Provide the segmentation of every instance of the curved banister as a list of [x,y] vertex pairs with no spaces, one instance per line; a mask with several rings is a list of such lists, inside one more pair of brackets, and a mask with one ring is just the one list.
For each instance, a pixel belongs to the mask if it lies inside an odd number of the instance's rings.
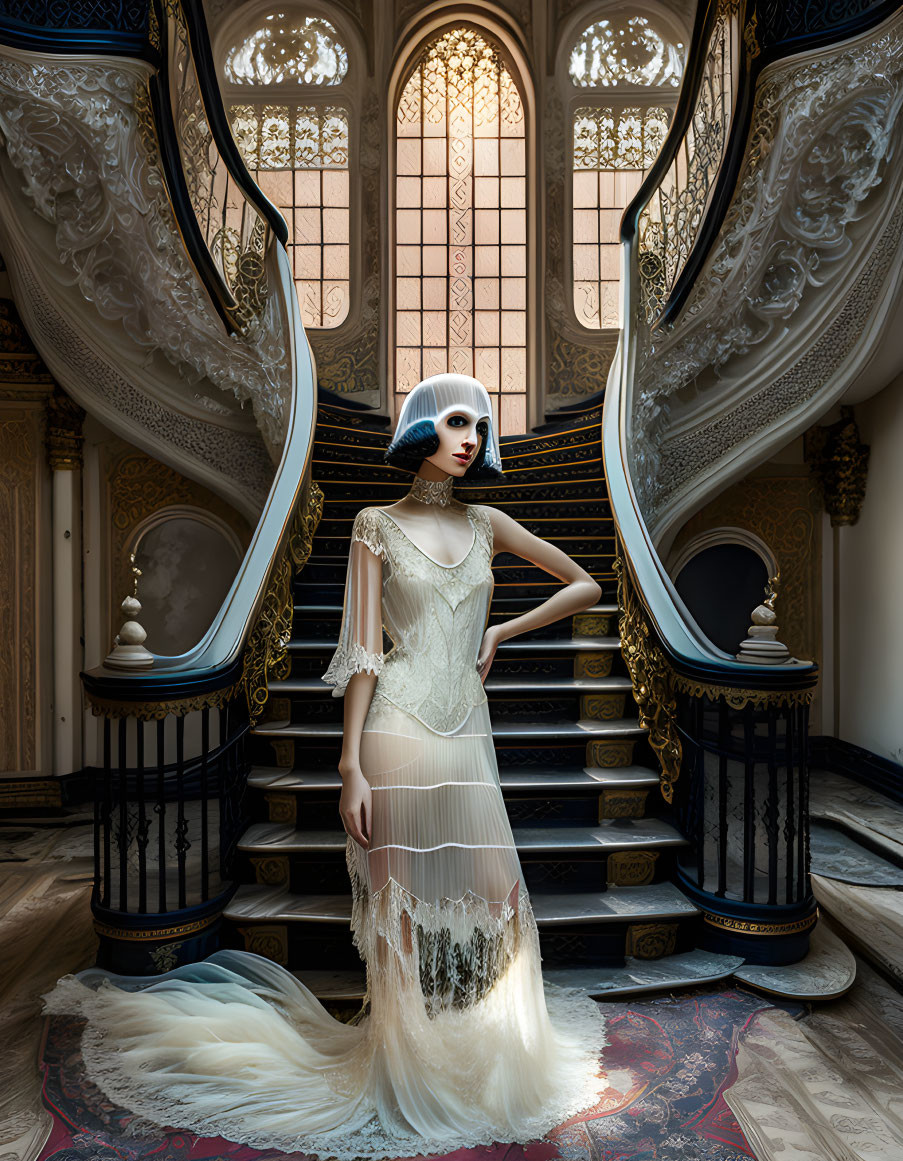
[[161,154],[181,232],[198,273],[228,326],[237,324],[229,309],[230,292],[212,251],[211,231],[204,232],[189,196],[179,156],[177,111],[172,108],[169,96],[167,38],[181,37],[180,46],[188,51],[217,163],[224,167],[231,189],[237,191],[268,232],[262,255],[268,302],[275,301],[285,338],[285,365],[289,370],[283,403],[281,452],[273,480],[249,547],[226,596],[204,636],[193,648],[177,656],[154,655],[153,667],[132,672],[101,666],[82,674],[86,690],[96,703],[185,699],[233,685],[241,677],[242,656],[279,562],[284,558],[294,521],[305,504],[311,503],[309,469],[315,422],[316,379],[312,352],[304,332],[290,262],[286,251],[287,227],[280,214],[251,179],[233,139],[215,75],[200,0],[187,0],[161,9],[160,39],[163,45],[153,103]]
[[[779,689],[815,681],[816,666],[806,660],[764,667],[742,663],[714,645],[701,630],[677,592],[661,561],[646,525],[633,482],[630,462],[632,391],[637,360],[644,354],[644,342],[655,319],[647,319],[640,290],[638,221],[669,172],[693,128],[700,88],[705,82],[708,54],[720,12],[734,7],[715,0],[699,8],[689,53],[684,83],[673,122],[660,155],[623,219],[621,284],[623,325],[619,345],[608,377],[603,415],[603,447],[612,511],[624,556],[624,564],[669,661],[682,673],[703,679],[722,681],[732,685]],[[717,179],[717,172],[711,173],[712,185]]]

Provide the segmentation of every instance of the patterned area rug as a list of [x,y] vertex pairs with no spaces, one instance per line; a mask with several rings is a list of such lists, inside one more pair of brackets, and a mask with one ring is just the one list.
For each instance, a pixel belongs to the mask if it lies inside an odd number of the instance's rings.
[[[453,1153],[455,1161],[701,1161],[740,1161],[754,1156],[722,1094],[736,1078],[735,1057],[739,1040],[758,1013],[772,1009],[762,998],[738,989],[604,1005],[610,1042],[602,1057],[607,1080],[595,1108],[556,1129],[547,1139],[527,1146],[502,1145]],[[53,1116],[53,1131],[38,1161],[286,1161],[287,1155],[273,1151],[261,1152],[223,1140],[170,1131],[153,1138],[128,1136],[130,1114],[112,1104],[85,1078],[79,1048],[81,1022],[72,1018],[55,1017],[48,1021],[42,1057],[44,1103]]]

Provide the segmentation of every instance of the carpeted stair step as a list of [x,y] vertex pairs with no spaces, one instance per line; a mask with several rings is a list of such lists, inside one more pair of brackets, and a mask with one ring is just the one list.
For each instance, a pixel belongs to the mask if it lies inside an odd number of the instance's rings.
[[[500,770],[500,781],[511,823],[546,820],[567,821],[581,825],[593,825],[602,818],[644,818],[650,794],[658,805],[659,776],[649,767],[631,766],[612,769],[549,766],[537,769],[504,767]],[[334,765],[319,771],[306,766],[303,772],[259,767],[248,778],[251,818],[256,821],[298,824],[302,820],[306,828],[317,827],[334,828],[337,817],[341,779]]]
[[[638,887],[615,887],[595,892],[545,892],[530,896],[538,927],[568,926],[577,924],[620,923],[641,920],[645,922],[683,919],[698,915],[697,908],[670,882]],[[349,925],[353,901],[350,894],[322,896],[295,894],[282,888],[256,885],[242,885],[224,909],[224,917],[234,922],[304,922]]]
[[[506,721],[493,728],[493,735],[498,742],[525,741],[553,739],[562,742],[600,739],[611,740],[635,740],[644,736],[646,731],[636,719],[623,719],[616,721],[587,720],[550,722]],[[343,735],[342,722],[308,723],[266,724],[258,726],[251,731],[253,736],[273,739],[323,741],[340,740]]]

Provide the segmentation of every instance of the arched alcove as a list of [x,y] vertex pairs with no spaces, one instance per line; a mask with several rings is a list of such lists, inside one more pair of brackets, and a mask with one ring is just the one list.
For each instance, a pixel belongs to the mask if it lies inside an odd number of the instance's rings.
[[232,584],[243,555],[240,540],[225,523],[204,510],[180,505],[161,509],[135,528],[129,547],[142,574],[139,581],[138,596],[142,606],[140,621],[147,633],[146,645],[154,653],[165,656],[177,656],[189,650],[203,637]]

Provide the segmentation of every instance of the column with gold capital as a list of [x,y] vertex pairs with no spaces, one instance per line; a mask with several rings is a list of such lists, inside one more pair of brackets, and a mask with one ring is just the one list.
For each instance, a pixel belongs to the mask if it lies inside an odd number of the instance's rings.
[[82,511],[81,490],[83,409],[57,387],[47,400],[45,443],[52,476],[52,572],[53,619],[52,642],[53,670],[53,753],[54,773],[58,775],[80,770],[83,764],[81,694],[79,672],[82,666],[81,633],[83,610],[81,575],[81,531]]

